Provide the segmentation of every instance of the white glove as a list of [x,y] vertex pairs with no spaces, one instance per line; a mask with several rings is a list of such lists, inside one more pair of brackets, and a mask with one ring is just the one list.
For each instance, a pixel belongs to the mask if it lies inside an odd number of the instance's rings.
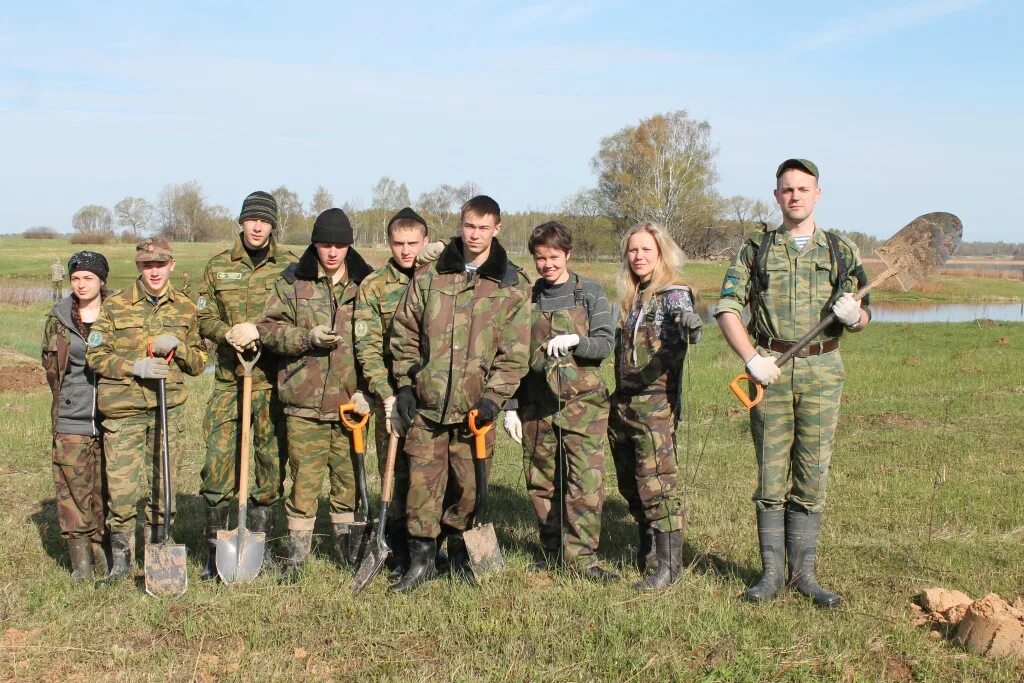
[[178,338],[174,335],[165,333],[156,336],[152,342],[152,351],[155,356],[166,356],[172,352],[179,344]]
[[392,419],[394,419],[394,409],[396,401],[396,397],[392,395],[383,400],[383,407],[385,418],[385,426],[387,434],[391,434],[393,429],[392,423]]
[[837,319],[847,327],[854,327],[860,322],[861,304],[851,293],[844,293],[836,302],[832,307],[832,311],[835,315]]
[[414,262],[417,267],[436,261],[446,247],[445,243],[441,241],[427,243],[420,251],[417,255]]
[[579,344],[581,338],[576,334],[564,334],[553,337],[547,344],[547,356],[561,357],[568,354],[569,350]]
[[322,324],[314,327],[310,332],[310,340],[313,346],[321,348],[332,348],[338,344],[339,337],[328,325]]
[[364,394],[360,391],[356,391],[352,396],[351,402],[354,404],[354,411],[360,415],[365,415],[371,412],[371,408]]
[[522,444],[522,424],[520,418],[515,410],[506,410],[504,420],[504,428],[511,438],[518,444]]
[[746,362],[746,366],[750,374],[759,385],[767,386],[778,380],[781,375],[781,369],[777,366],[775,358],[770,356],[763,356],[756,354]]
[[132,372],[133,375],[142,379],[164,379],[168,377],[169,371],[169,367],[168,363],[164,358],[156,357],[149,357],[134,361]]
[[260,339],[259,331],[254,323],[244,322],[235,325],[228,330],[225,336],[226,341],[239,352],[241,352],[253,345]]

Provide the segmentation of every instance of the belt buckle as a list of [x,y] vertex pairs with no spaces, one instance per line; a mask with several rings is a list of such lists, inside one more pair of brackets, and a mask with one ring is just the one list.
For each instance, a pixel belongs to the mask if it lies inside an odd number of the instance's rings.
[[[812,355],[812,347],[816,346],[817,343],[812,343],[805,346],[794,355],[799,358],[806,358]],[[815,355],[817,355],[815,351]]]

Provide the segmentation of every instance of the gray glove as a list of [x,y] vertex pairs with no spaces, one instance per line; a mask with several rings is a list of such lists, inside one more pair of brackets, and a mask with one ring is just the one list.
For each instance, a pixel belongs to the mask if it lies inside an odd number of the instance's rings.
[[155,356],[166,356],[174,350],[180,343],[177,337],[173,335],[164,333],[155,337],[152,342],[152,351]]
[[426,243],[417,255],[415,261],[415,266],[419,267],[425,264],[433,262],[437,260],[446,247],[446,244],[442,241]]
[[688,344],[695,344],[699,342],[702,336],[702,332],[703,322],[699,315],[695,313],[688,313],[683,316],[681,327],[681,331],[685,331],[685,337]]
[[332,348],[338,344],[340,337],[327,325],[322,324],[314,327],[310,332],[310,340],[313,346],[320,348]]
[[228,330],[225,336],[226,341],[237,351],[241,352],[251,347],[255,347],[255,343],[260,339],[259,331],[255,324],[248,322],[243,322],[235,325]]
[[142,379],[165,379],[169,373],[169,367],[168,363],[164,358],[156,357],[148,357],[146,358],[134,361],[132,372],[133,375]]

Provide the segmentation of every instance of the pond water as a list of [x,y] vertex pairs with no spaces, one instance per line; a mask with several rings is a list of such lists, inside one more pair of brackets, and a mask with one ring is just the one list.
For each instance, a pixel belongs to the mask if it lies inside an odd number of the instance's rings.
[[[1024,302],[1006,303],[929,304],[902,304],[880,303],[871,305],[873,322],[907,323],[950,322],[967,322],[979,319],[988,319],[1000,321],[1024,322]],[[706,321],[711,321],[716,302],[700,302],[699,307],[702,318]]]

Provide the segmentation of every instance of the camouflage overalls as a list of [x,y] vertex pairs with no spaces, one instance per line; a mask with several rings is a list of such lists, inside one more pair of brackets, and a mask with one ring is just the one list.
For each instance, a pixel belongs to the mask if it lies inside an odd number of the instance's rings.
[[133,362],[147,356],[147,343],[160,334],[173,334],[179,341],[166,382],[169,445],[171,464],[171,521],[174,516],[174,486],[177,457],[186,453],[184,406],[188,394],[183,375],[197,376],[203,372],[207,359],[205,347],[199,335],[196,307],[192,300],[169,285],[165,293],[153,303],[140,279],[126,289],[107,298],[88,338],[88,363],[98,375],[98,408],[104,417],[102,424],[108,486],[110,495],[108,525],[112,534],[130,534],[134,533],[140,481],[146,480],[146,490],[151,502],[146,511],[147,524],[154,527],[161,523],[164,516],[157,402],[158,380],[143,380],[132,375]]
[[615,367],[616,389],[611,398],[608,433],[620,492],[641,529],[650,528],[658,532],[682,531],[685,511],[681,507],[681,491],[678,486],[675,434],[679,418],[682,369],[688,346],[686,332],[682,327],[682,316],[693,312],[693,300],[689,288],[677,285],[653,294],[642,308],[640,292],[630,314],[620,322],[616,335]]
[[[205,416],[206,459],[202,472],[201,494],[209,506],[217,505],[234,497],[239,453],[239,431],[241,388],[240,368],[235,350],[224,338],[231,326],[244,322],[256,322],[260,317],[277,280],[286,267],[298,259],[292,252],[278,246],[271,237],[267,257],[255,267],[238,236],[233,247],[214,256],[206,267],[197,303],[199,314],[199,331],[203,337],[216,343],[216,365],[214,386]],[[283,494],[286,455],[282,407],[273,384],[277,368],[277,357],[266,349],[252,372],[252,424],[255,485],[249,490],[252,504],[265,506],[275,504]]]
[[[523,425],[523,444],[526,484],[538,522],[542,547],[548,556],[555,557],[564,551],[563,564],[582,570],[595,564],[601,529],[601,517],[604,501],[605,441],[608,424],[608,393],[600,375],[601,359],[610,352],[612,343],[610,320],[606,320],[606,339],[599,339],[592,345],[600,348],[596,358],[579,355],[594,333],[591,324],[591,311],[586,304],[583,281],[574,273],[569,273],[573,296],[568,308],[545,310],[541,295],[545,283],[541,278],[534,284],[531,315],[530,370],[516,394],[519,415]],[[577,334],[582,342],[573,353],[561,358],[547,356],[546,345],[555,335]],[[605,316],[609,317],[605,301]]]

